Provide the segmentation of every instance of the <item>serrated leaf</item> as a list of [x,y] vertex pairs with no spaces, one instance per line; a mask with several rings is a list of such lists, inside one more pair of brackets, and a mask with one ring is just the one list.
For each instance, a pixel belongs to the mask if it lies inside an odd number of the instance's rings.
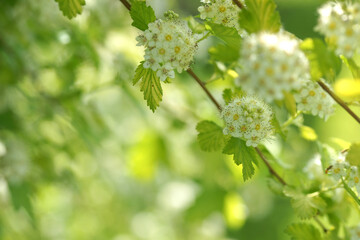
[[310,72],[313,80],[317,80],[320,78],[324,78],[330,81],[334,81],[336,76],[340,72],[341,68],[341,62],[340,58],[336,56],[334,52],[327,47],[322,40],[318,39],[313,39],[309,38],[304,40],[301,44],[301,48],[304,52],[308,59],[310,63]]
[[281,27],[280,16],[276,10],[277,6],[273,0],[245,0],[245,8],[240,11],[239,15],[239,19],[240,27],[244,29],[249,33],[254,33],[262,31],[272,32],[275,33],[279,31]]
[[145,1],[134,1],[132,4],[130,12],[131,17],[133,20],[132,26],[133,26],[143,31],[144,31],[148,28],[148,24],[155,21],[156,17],[154,11],[151,6],[147,6]]
[[228,46],[234,50],[238,50],[237,53],[238,54],[241,44],[242,39],[235,28],[227,27],[224,26],[219,24],[211,23],[207,23],[208,26],[210,26],[211,30],[215,36],[224,41]]
[[133,80],[133,85],[135,85],[142,77],[145,73],[147,69],[146,70],[143,66],[144,62],[142,61],[137,68],[136,67],[135,74]]
[[223,154],[233,155],[234,162],[238,165],[243,164],[243,170],[242,170],[244,182],[245,181],[249,179],[253,176],[255,171],[254,167],[252,163],[257,161],[257,156],[255,151],[254,148],[246,146],[246,142],[238,138],[231,137],[231,138],[227,143],[223,150]]
[[62,12],[64,16],[68,17],[70,19],[74,17],[82,12],[82,6],[86,5],[85,4],[85,0],[55,0],[58,4],[59,8]]
[[293,197],[291,201],[293,207],[297,215],[302,219],[307,219],[312,217],[316,215],[318,211],[323,209],[327,206],[323,199],[318,196],[314,196],[314,197],[308,195],[300,194],[298,195]]
[[320,231],[317,228],[310,224],[306,223],[297,223],[289,225],[284,232],[288,234],[292,237],[293,240],[317,240],[322,239]]
[[140,91],[144,93],[144,98],[147,102],[147,107],[148,105],[153,112],[154,112],[157,107],[158,107],[160,102],[161,102],[163,93],[160,81],[155,72],[150,69],[147,69],[143,68],[143,63],[141,63],[137,68],[135,72],[135,77],[134,75],[133,83],[134,85],[141,80],[140,85]]
[[231,89],[224,89],[222,95],[223,98],[225,102],[225,104],[227,104],[231,102],[233,97],[233,93]]
[[346,156],[346,161],[350,163],[350,164],[355,166],[360,167],[360,142],[356,143],[353,143],[350,148]]
[[204,151],[216,151],[220,150],[224,147],[225,141],[225,137],[224,137],[222,128],[215,123],[211,121],[202,121],[197,124],[196,128],[199,133],[197,138],[200,145],[200,148]]

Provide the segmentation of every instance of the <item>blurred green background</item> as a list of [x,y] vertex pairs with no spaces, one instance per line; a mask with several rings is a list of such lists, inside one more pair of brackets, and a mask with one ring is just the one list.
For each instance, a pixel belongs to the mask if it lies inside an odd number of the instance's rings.
[[[225,155],[201,152],[197,143],[195,126],[199,120],[208,119],[221,123],[216,110],[193,80],[185,74],[178,74],[172,83],[164,85],[164,99],[155,115],[148,109],[138,86],[131,86],[131,80],[136,66],[142,60],[143,49],[136,46],[135,38],[139,32],[132,27],[129,14],[118,0],[87,0],[83,13],[71,21],[62,16],[55,1],[0,1],[0,239],[10,240],[35,239],[105,239],[122,240],[245,239],[280,240],[289,238],[282,231],[295,218],[289,200],[275,195],[268,188],[266,178],[269,174],[262,164],[253,179],[246,183],[242,181],[241,170]],[[319,36],[312,31],[317,19],[316,9],[323,1],[307,0],[277,0],[285,29],[302,38]],[[360,140],[360,127],[341,109],[337,109],[335,115],[326,122],[312,117],[305,117],[305,123],[315,128],[320,140],[339,149],[348,142]],[[297,128],[291,128],[288,137],[291,141],[284,143],[277,139],[268,144],[285,169],[303,169],[316,154],[316,144],[300,138]],[[182,16],[196,15],[200,1],[188,0],[176,1],[149,0],[159,18],[165,10],[173,9]],[[193,68],[202,79],[209,79],[215,70],[208,62],[207,49],[212,43],[211,39],[201,44]],[[229,82],[219,80],[208,85],[219,100],[222,90]],[[345,76],[349,74],[346,68],[340,75]]]

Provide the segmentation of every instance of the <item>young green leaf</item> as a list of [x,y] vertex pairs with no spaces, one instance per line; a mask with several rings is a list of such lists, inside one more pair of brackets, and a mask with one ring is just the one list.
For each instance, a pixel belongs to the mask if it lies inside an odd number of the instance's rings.
[[227,104],[231,102],[233,97],[233,93],[232,90],[227,88],[228,89],[224,89],[222,95],[223,98],[225,102],[225,104]]
[[292,206],[294,209],[297,215],[302,219],[307,219],[312,217],[316,215],[319,210],[323,210],[326,206],[326,203],[321,197],[317,196],[313,196],[304,194],[296,189],[294,189],[290,187],[285,187],[284,190],[284,194],[287,196],[292,198],[291,201]]
[[55,0],[58,4],[59,5],[59,9],[62,11],[63,15],[69,18],[70,19],[74,17],[78,14],[81,14],[82,10],[82,6],[86,5],[85,4],[85,0]]
[[227,45],[222,44],[218,44],[210,48],[209,49],[209,53],[211,57],[211,60],[218,61],[226,63],[232,63],[238,60],[239,56],[239,51],[235,50],[229,46]]
[[360,167],[360,142],[356,143],[353,143],[350,148],[346,156],[346,161],[347,161],[352,165],[356,165],[354,166]]
[[295,116],[297,111],[295,98],[294,97],[291,93],[285,92],[284,93],[284,97],[285,97],[284,99],[285,105],[289,113],[293,116]]
[[272,32],[275,33],[279,31],[281,26],[280,17],[279,13],[276,10],[276,3],[272,0],[245,0],[246,7],[239,13],[239,20],[240,26],[244,29],[249,33],[254,33],[262,31]]
[[154,11],[151,7],[152,6],[147,6],[145,1],[134,1],[132,4],[130,12],[131,17],[133,20],[132,26],[133,26],[143,31],[144,31],[148,28],[148,24],[155,21],[156,17]]
[[214,35],[223,41],[231,48],[234,50],[237,50],[238,53],[241,45],[241,38],[238,32],[235,28],[227,27],[224,26],[219,24],[211,23],[207,23]]
[[213,122],[211,121],[202,121],[197,124],[196,128],[198,132],[199,133],[197,138],[199,142],[200,146],[200,148],[204,151],[217,151],[223,148],[225,143],[225,138],[223,134],[222,128]]
[[290,225],[286,228],[285,233],[289,234],[292,238],[294,240],[317,240],[322,239],[321,236],[321,234],[317,228],[310,224],[306,223],[296,223]]
[[140,89],[144,94],[144,98],[147,102],[147,104],[153,112],[154,112],[157,107],[158,107],[160,102],[162,98],[163,93],[160,81],[155,72],[150,69],[145,69],[143,66],[143,61],[137,68],[135,72],[135,77],[134,75],[133,83],[134,85],[141,80],[140,85]]
[[244,182],[245,181],[249,179],[253,176],[255,171],[254,167],[252,163],[257,161],[257,156],[255,151],[254,148],[246,146],[246,142],[238,138],[232,137],[231,138],[227,143],[223,150],[223,154],[233,155],[234,162],[238,165],[243,164],[243,172],[242,170]]
[[314,39],[308,38],[303,41],[301,45],[301,49],[303,50],[307,57],[310,63],[310,72],[313,80],[317,80],[323,77],[330,81],[334,81],[336,76],[340,72],[341,68],[341,62],[340,58],[336,56],[334,52],[327,47],[322,40],[318,39]]

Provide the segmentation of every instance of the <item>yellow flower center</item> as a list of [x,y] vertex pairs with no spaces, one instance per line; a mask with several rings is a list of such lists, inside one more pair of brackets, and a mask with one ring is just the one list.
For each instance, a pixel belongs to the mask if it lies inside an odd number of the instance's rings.
[[258,124],[255,126],[255,130],[260,130],[260,124]]
[[229,127],[230,132],[234,132],[235,130],[236,129],[232,126]]
[[224,6],[220,6],[219,9],[220,12],[222,13],[226,11],[226,7]]
[[353,35],[353,33],[354,33],[352,29],[346,29],[346,33],[345,31],[346,36],[348,36],[349,37]]
[[359,179],[356,175],[356,177],[354,177],[354,181],[355,183],[359,183]]
[[159,54],[164,55],[165,53],[165,49],[161,48],[160,50],[159,48]]
[[166,35],[165,38],[167,41],[171,41],[172,40],[172,36],[170,35]]
[[272,68],[268,68],[266,69],[266,73],[268,76],[272,76],[274,73],[274,72]]
[[336,174],[340,173],[340,169],[339,168],[335,168],[334,171],[335,175]]
[[238,120],[239,119],[239,115],[238,114],[234,114],[233,118],[234,120]]
[[242,132],[245,132],[247,130],[246,126],[242,126],[241,129]]
[[316,94],[312,89],[309,93],[310,96],[315,96]]
[[176,46],[175,49],[175,53],[179,53],[181,49],[180,47]]

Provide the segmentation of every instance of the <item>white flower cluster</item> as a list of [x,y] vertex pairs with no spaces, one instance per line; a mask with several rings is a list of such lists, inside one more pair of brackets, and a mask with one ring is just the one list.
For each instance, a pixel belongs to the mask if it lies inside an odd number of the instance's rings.
[[174,78],[175,74],[174,69],[176,69],[179,73],[188,69],[193,59],[194,54],[197,48],[196,39],[187,25],[185,21],[180,20],[177,18],[170,18],[172,19],[162,20],[160,19],[148,24],[149,28],[136,38],[138,47],[142,45],[146,47],[145,56],[144,68],[150,68],[155,71],[160,80],[164,81],[168,78]]
[[260,143],[271,138],[274,133],[274,130],[271,122],[273,113],[270,107],[261,100],[253,96],[249,96],[247,97],[237,98],[225,106],[221,114],[223,119],[225,123],[225,127],[223,131],[225,135],[230,135],[234,137],[238,137],[246,140],[246,145],[256,147]]
[[334,110],[334,106],[335,102],[329,95],[325,93],[319,85],[309,80],[304,81],[302,86],[298,92],[294,94],[295,99],[297,103],[297,109],[306,113],[310,113],[315,116],[317,115],[327,120],[329,116],[333,114]]
[[360,3],[350,3],[330,2],[323,5],[318,11],[320,16],[317,25],[315,29],[319,32],[326,36],[330,41],[336,43],[336,54],[343,55],[349,58],[352,57],[356,50],[360,39]]
[[307,58],[299,48],[299,41],[288,34],[280,32],[276,34],[265,33],[253,34],[244,39],[241,51],[241,57],[239,61],[241,68],[237,70],[239,76],[236,83],[246,91],[263,97],[268,103],[275,99],[280,100],[284,98],[284,91],[296,90],[300,88],[302,82],[301,80],[306,78],[309,66]]
[[240,9],[240,8],[233,4],[232,0],[200,0],[205,4],[197,9],[200,13],[200,18],[203,19],[208,19],[212,22],[219,24],[221,24],[228,27],[234,27],[239,31],[240,29],[238,21],[238,16]]
[[341,155],[335,163],[331,165],[327,172],[329,174],[338,182],[341,178],[342,179],[347,182],[348,186],[351,188],[355,187],[359,196],[360,192],[360,177],[358,169],[356,166],[351,166],[347,161],[346,163],[344,155]]

